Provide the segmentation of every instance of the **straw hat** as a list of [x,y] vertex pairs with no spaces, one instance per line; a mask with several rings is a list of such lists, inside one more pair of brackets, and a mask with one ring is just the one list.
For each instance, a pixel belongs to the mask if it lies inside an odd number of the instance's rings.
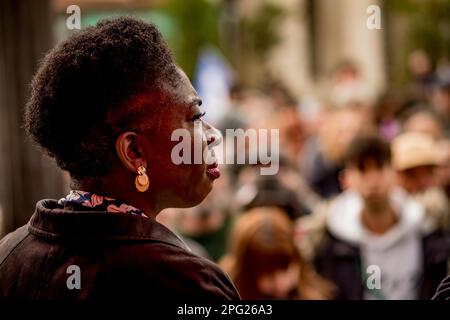
[[429,165],[437,165],[438,163],[437,150],[435,141],[428,135],[422,133],[410,132],[406,132],[396,137],[392,142],[391,148],[392,152],[392,161],[394,169],[400,171],[420,166]]

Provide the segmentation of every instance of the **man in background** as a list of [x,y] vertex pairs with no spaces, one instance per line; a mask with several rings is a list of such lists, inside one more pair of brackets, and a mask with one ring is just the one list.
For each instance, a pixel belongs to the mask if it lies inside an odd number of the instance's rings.
[[394,172],[391,166],[391,154],[389,145],[376,136],[358,136],[351,143],[345,158],[345,168],[342,181],[346,190],[327,205],[325,216],[325,233],[314,255],[314,262],[319,273],[334,282],[340,291],[337,299],[428,299],[432,297],[439,283],[446,275],[446,262],[449,250],[447,239],[442,235],[435,237],[429,223],[423,207],[403,190],[395,186]]
[[398,177],[398,184],[415,198],[419,202],[423,205],[431,223],[443,230],[449,230],[449,206],[447,197],[445,193],[438,185],[436,177],[436,171],[439,164],[437,145],[431,136],[423,133],[413,132],[406,132],[395,138],[392,143],[393,165]]

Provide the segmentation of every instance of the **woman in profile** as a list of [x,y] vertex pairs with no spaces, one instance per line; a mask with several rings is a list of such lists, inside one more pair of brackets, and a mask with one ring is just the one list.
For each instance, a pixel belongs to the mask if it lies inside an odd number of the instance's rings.
[[330,283],[315,273],[311,266],[304,262],[293,240],[293,229],[292,222],[284,211],[274,207],[259,207],[243,213],[237,220],[231,233],[229,253],[221,260],[220,264],[230,275],[243,299],[305,299],[320,300],[333,298],[335,287]]
[[[59,167],[71,175],[71,193],[59,200],[42,200],[37,203],[35,211],[28,224],[11,233],[0,241],[0,299],[91,299],[95,298],[160,299],[239,299],[239,295],[230,280],[215,264],[193,254],[177,236],[154,219],[162,209],[173,207],[190,207],[198,204],[207,196],[220,173],[215,162],[176,165],[171,152],[178,142],[171,139],[172,133],[179,128],[190,134],[210,132],[211,127],[201,119],[200,99],[186,76],[173,62],[170,52],[155,25],[131,18],[118,18],[103,21],[72,36],[49,52],[33,79],[31,96],[26,107],[25,128],[41,149],[55,159]],[[211,148],[218,136],[211,134],[203,140],[202,149],[214,160]]]

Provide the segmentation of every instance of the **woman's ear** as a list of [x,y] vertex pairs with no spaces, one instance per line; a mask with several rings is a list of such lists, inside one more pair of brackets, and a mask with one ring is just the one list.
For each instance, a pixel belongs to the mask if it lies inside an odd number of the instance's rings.
[[116,151],[119,158],[123,165],[129,170],[136,173],[139,166],[147,167],[146,159],[144,158],[142,150],[138,143],[137,134],[134,132],[125,132],[118,137],[116,141]]

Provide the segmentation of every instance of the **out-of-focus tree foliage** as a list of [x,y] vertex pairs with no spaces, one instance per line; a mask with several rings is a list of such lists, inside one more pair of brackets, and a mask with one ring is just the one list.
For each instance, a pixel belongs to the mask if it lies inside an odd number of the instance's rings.
[[450,0],[387,0],[385,3],[387,9],[392,13],[403,14],[408,17],[408,34],[404,36],[408,37],[408,51],[419,48],[424,49],[428,52],[433,61],[437,61],[442,58],[450,56]]
[[274,27],[282,16],[283,11],[278,7],[270,3],[264,3],[251,17],[242,19],[240,25],[241,32],[246,36],[240,39],[245,39],[241,45],[244,51],[249,49],[255,52],[259,57],[264,57],[271,48],[278,43],[279,37]]
[[[240,15],[239,10],[232,11],[235,16],[232,20],[238,23],[233,26],[226,24],[230,22],[223,19],[224,10],[232,6],[239,6],[239,0],[166,0],[147,10],[116,10],[92,11],[82,15],[82,26],[92,25],[102,18],[123,15],[132,15],[154,23],[159,27],[173,52],[176,61],[190,78],[194,74],[199,52],[204,47],[211,45],[219,49],[232,65],[238,67],[240,62],[244,63],[256,57],[263,58],[278,41],[277,31],[273,28],[282,16],[282,10],[276,6],[261,0],[261,3],[253,13],[244,17]],[[237,34],[229,33],[232,28]],[[240,70],[236,70],[239,75]]]
[[204,0],[170,0],[159,9],[171,17],[174,24],[174,31],[167,39],[171,48],[173,49],[177,63],[184,69],[189,76],[193,76],[198,54],[200,49],[207,44],[211,44],[220,47],[218,35],[220,8],[220,4]]
[[[280,17],[282,12],[277,6],[266,2],[262,3],[254,13],[245,17],[237,16],[233,21],[238,21],[237,28],[238,36],[234,38],[225,36],[234,26],[229,26],[223,19],[223,13],[227,6],[239,6],[238,1],[228,0],[213,1],[201,0],[170,0],[159,9],[171,17],[176,31],[168,39],[169,43],[174,52],[177,61],[189,76],[193,75],[199,51],[206,45],[217,46],[236,68],[240,63],[234,59],[245,58],[246,55],[253,54],[262,58],[278,42],[278,36],[273,26]],[[230,48],[238,48],[238,56],[230,53]],[[239,10],[234,10],[235,15],[239,15]]]

